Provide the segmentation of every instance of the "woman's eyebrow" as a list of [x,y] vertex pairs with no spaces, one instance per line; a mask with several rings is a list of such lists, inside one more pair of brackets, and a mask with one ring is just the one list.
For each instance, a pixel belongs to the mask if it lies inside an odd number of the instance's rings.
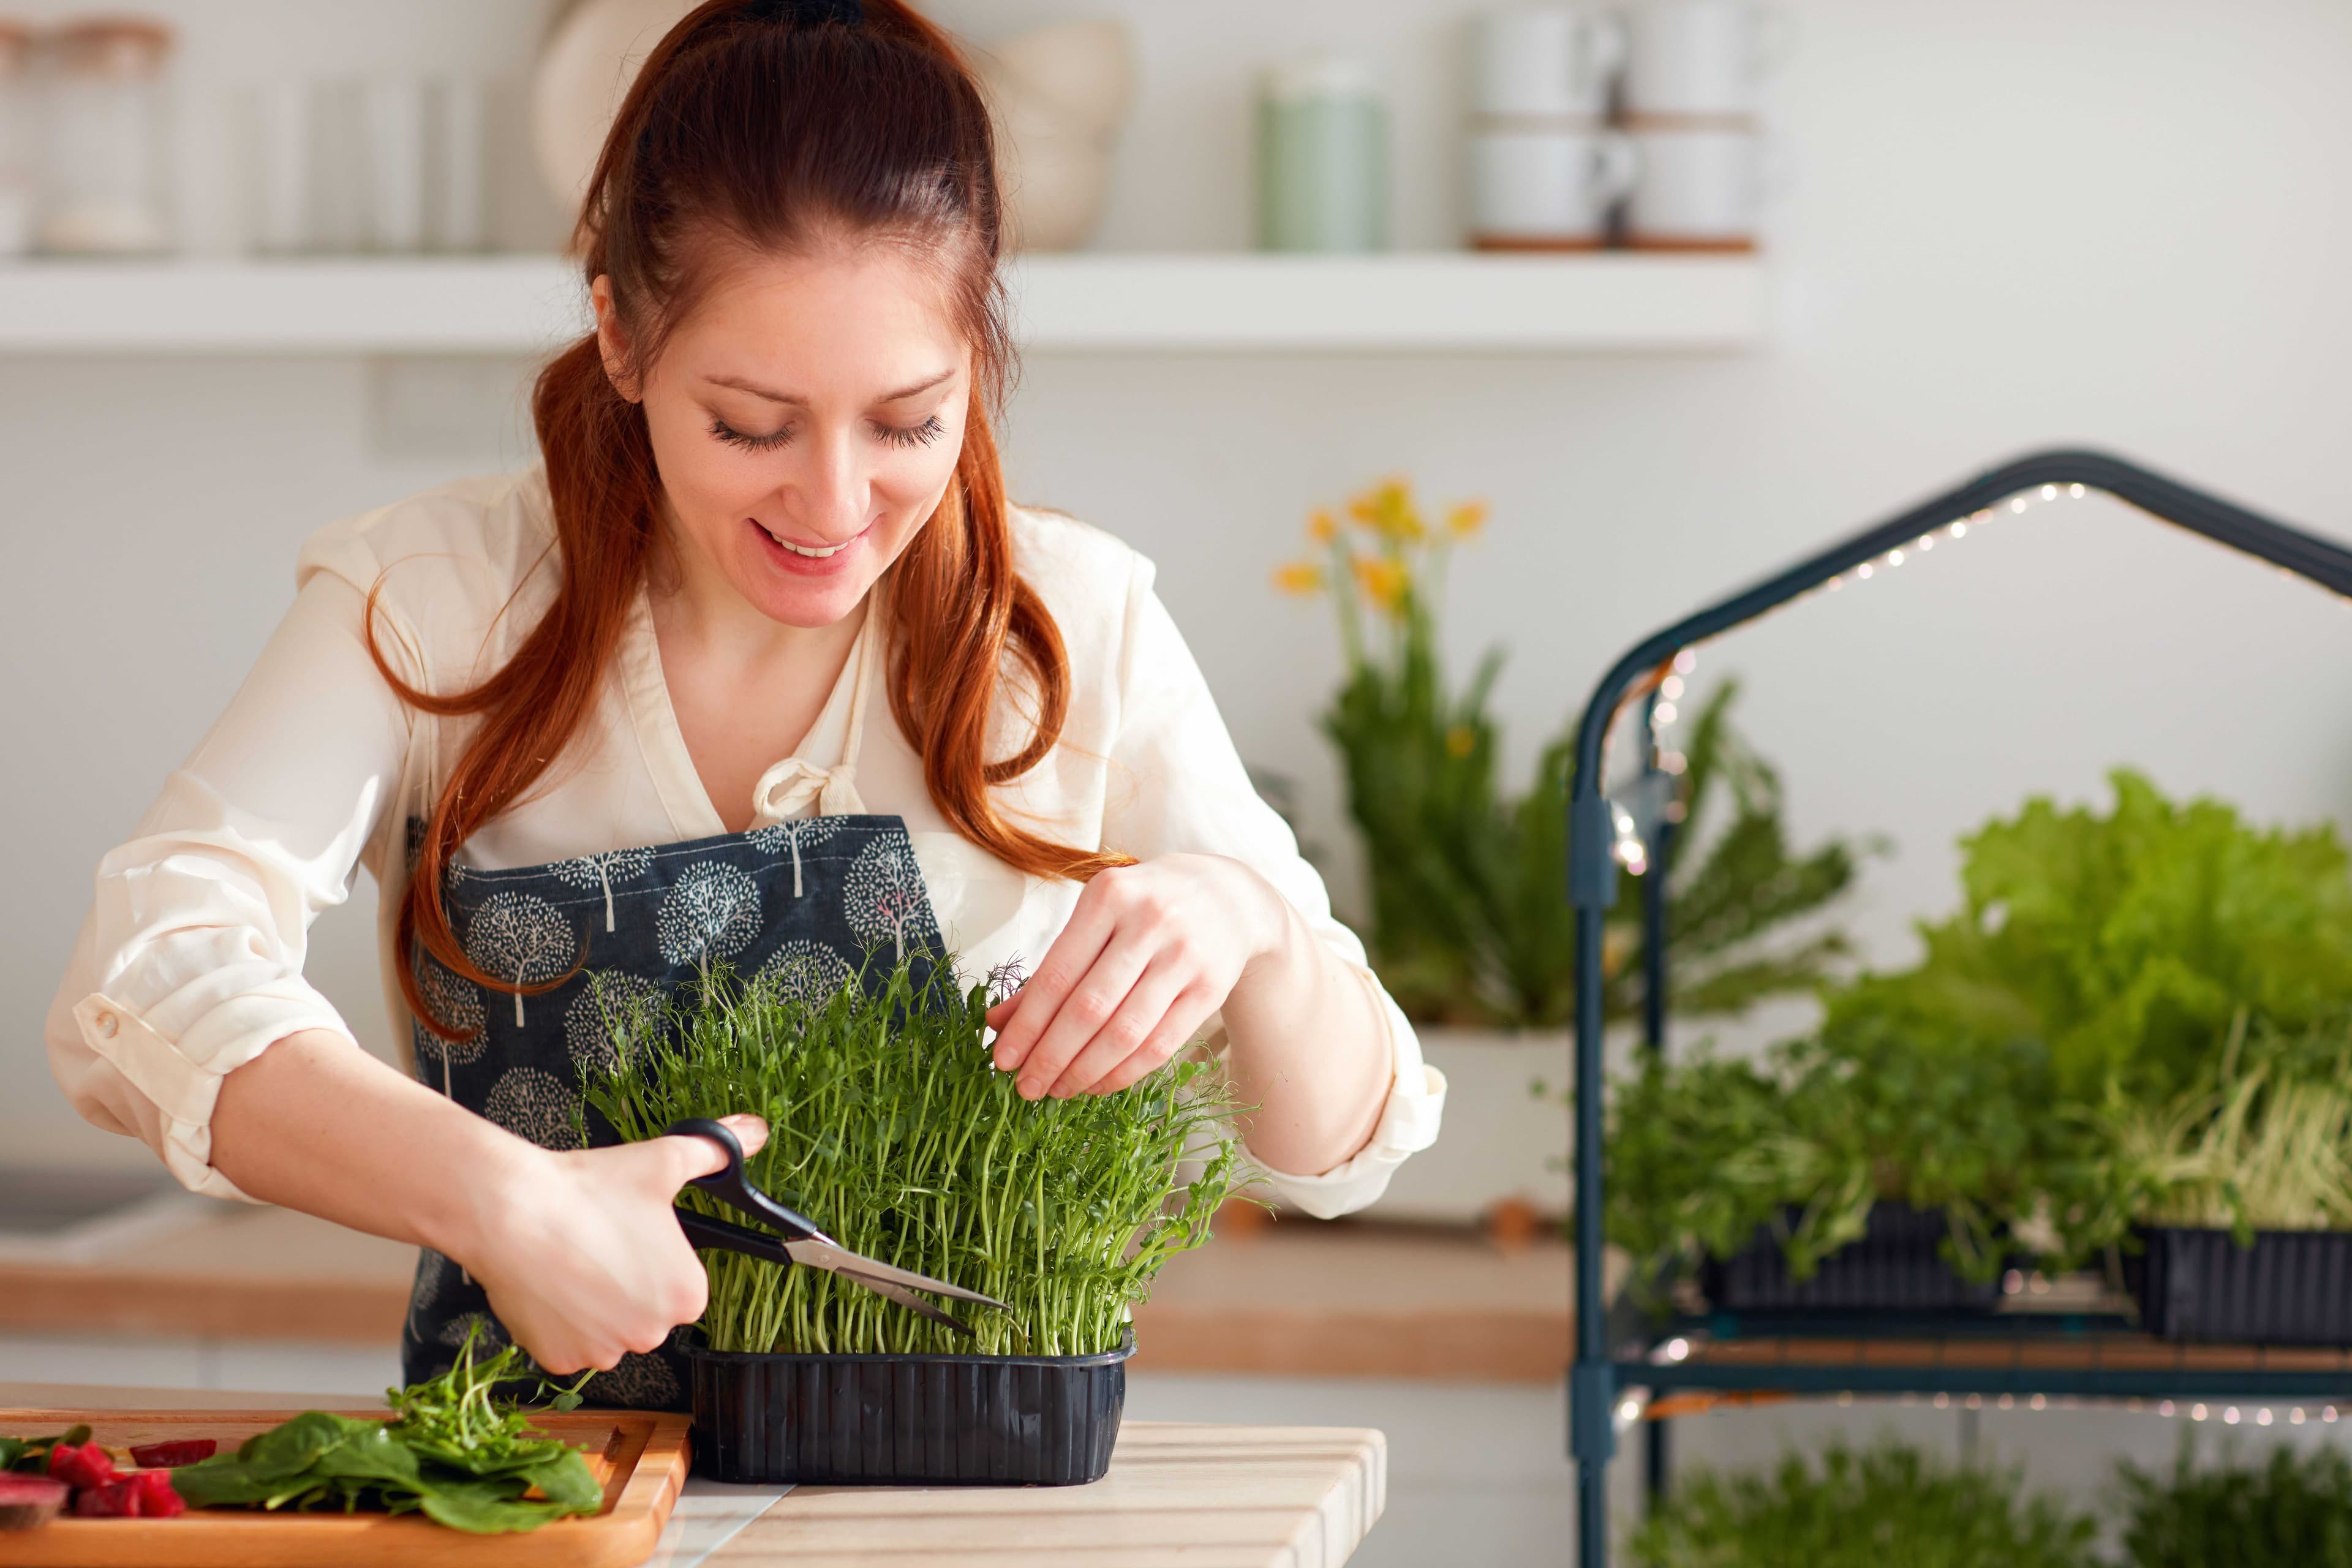
[[[709,375],[705,378],[709,384],[744,392],[769,401],[782,405],[806,406],[808,400],[803,395],[782,393],[734,376]],[[955,373],[955,367],[951,366],[922,381],[886,394],[876,401],[885,403],[903,400],[929,390],[950,379]]]

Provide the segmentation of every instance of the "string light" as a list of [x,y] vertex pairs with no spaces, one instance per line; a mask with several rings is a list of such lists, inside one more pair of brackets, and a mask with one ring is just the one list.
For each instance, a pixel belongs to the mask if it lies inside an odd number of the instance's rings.
[[2256,1419],[2256,1425],[2263,1426],[2272,1426],[2273,1419],[2273,1412],[2268,1408],[2263,1408],[2257,1411]]
[[2201,1403],[2197,1403],[2190,1407],[2190,1417],[2193,1421],[2201,1422],[2207,1419],[2209,1412],[2207,1406]]
[[2305,1424],[2306,1419],[2306,1413],[2302,1407],[2294,1407],[2290,1412],[2289,1418],[2290,1424],[2299,1426]]
[[2173,1402],[2169,1400],[2164,1400],[2158,1405],[2158,1412],[2160,1416],[2168,1417],[2174,1415],[2176,1407]]
[[2239,1424],[2241,1418],[2239,1410],[2234,1405],[2225,1408],[2223,1415],[2224,1424],[2233,1426]]
[[2046,1397],[2039,1393],[2031,1396],[2029,1403],[2030,1408],[2036,1411],[2044,1410],[2047,1406]]

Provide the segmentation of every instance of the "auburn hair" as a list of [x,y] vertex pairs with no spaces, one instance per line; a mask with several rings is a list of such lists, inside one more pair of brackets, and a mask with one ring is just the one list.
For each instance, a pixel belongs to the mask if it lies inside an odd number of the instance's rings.
[[[1004,484],[991,421],[1010,379],[1013,359],[998,270],[1003,227],[989,113],[975,79],[949,37],[895,0],[710,0],[680,21],[652,51],[619,109],[588,185],[573,240],[589,283],[604,278],[638,378],[727,255],[805,252],[837,241],[897,243],[935,269],[973,356],[971,405],[952,479],[940,503],[892,568],[885,605],[891,712],[920,758],[930,799],[962,837],[1025,873],[1083,880],[1127,858],[1060,845],[1005,820],[989,792],[1034,768],[1059,741],[1071,683],[1063,641],[1042,599],[1015,572]],[[615,387],[593,332],[562,350],[539,374],[531,405],[552,509],[559,581],[552,602],[505,666],[468,691],[434,694],[404,681],[376,642],[371,594],[366,635],[377,668],[408,705],[431,715],[480,717],[426,819],[396,921],[403,994],[416,1016],[457,1037],[427,1003],[417,949],[474,983],[507,992],[551,990],[486,972],[465,955],[443,900],[451,858],[476,831],[520,802],[573,740],[592,712],[657,542],[660,482],[643,407]],[[1001,683],[1021,678],[1029,732],[1011,755],[991,761],[986,749]]]

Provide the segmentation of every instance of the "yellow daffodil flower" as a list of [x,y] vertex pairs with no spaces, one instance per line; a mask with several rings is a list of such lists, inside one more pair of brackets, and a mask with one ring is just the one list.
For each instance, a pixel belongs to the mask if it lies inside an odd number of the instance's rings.
[[1309,595],[1321,591],[1325,585],[1325,575],[1322,566],[1311,562],[1295,562],[1279,566],[1274,574],[1275,585],[1283,593],[1298,595]]

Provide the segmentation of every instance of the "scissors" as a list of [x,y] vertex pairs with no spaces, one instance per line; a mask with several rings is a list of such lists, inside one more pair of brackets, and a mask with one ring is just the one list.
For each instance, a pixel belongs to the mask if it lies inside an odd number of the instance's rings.
[[772,1199],[749,1182],[740,1143],[733,1131],[716,1120],[695,1118],[672,1122],[663,1135],[698,1136],[718,1144],[728,1156],[724,1169],[692,1181],[732,1209],[772,1225],[780,1236],[675,1205],[681,1229],[694,1247],[729,1250],[783,1267],[798,1264],[835,1273],[971,1338],[972,1331],[952,1315],[913,1293],[919,1290],[1003,1310],[1004,1304],[988,1296],[851,1252],[838,1245],[807,1217]]

